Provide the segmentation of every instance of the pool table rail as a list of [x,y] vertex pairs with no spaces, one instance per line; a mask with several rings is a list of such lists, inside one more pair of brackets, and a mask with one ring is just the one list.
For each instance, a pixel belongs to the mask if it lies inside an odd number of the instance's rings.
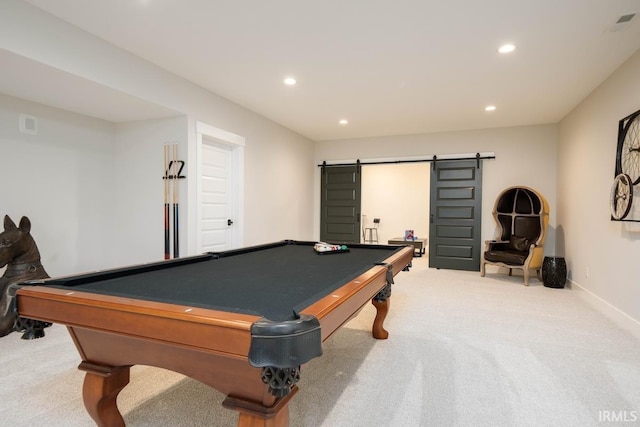
[[92,293],[37,286],[25,286],[19,290],[18,309],[21,317],[120,334],[138,338],[173,343],[179,342],[184,345],[205,350],[233,354],[248,354],[251,327],[261,316],[220,311],[216,310],[120,297],[108,296]]
[[[378,306],[373,302],[374,297],[388,284],[388,267],[384,265],[377,265],[334,292],[324,297],[301,312],[301,313],[313,315],[319,319],[322,326],[322,340],[324,341],[349,321],[358,315],[365,305],[370,301],[376,306],[377,313],[372,330],[374,338],[383,339],[387,338],[376,333],[382,326],[386,313],[384,305],[388,311],[388,301]],[[411,265],[413,255],[409,247],[405,247],[387,259],[387,264],[391,266],[391,274],[394,276]]]

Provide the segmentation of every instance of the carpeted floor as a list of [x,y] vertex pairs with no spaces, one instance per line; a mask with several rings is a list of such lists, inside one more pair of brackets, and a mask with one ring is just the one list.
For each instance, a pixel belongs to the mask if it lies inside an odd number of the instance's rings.
[[[369,330],[376,310],[368,305],[361,314],[326,342],[323,356],[303,367],[300,391],[290,404],[291,426],[565,426],[640,425],[640,341],[591,307],[569,289],[549,289],[533,278],[529,287],[523,287],[521,277],[509,277],[491,270],[484,279],[478,273],[428,269],[427,258],[417,258],[411,271],[397,275],[386,325],[391,337],[385,341],[372,340]],[[0,426],[93,426],[82,404],[81,392],[83,373],[76,369],[80,360],[65,328],[57,325],[47,330],[46,339],[23,342],[16,333],[0,340]],[[158,368],[135,366],[130,383],[119,395],[118,404],[128,426],[234,426],[238,415],[221,407],[223,395],[193,380]]]

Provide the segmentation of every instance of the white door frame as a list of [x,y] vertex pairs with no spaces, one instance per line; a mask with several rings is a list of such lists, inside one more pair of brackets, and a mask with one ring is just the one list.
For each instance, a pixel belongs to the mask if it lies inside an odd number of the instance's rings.
[[195,152],[191,159],[193,173],[191,174],[194,179],[189,180],[190,193],[194,195],[191,199],[190,212],[195,213],[190,217],[195,220],[190,232],[189,246],[190,254],[199,254],[202,242],[200,231],[202,227],[201,196],[202,153],[203,137],[211,138],[224,145],[228,146],[231,152],[232,172],[233,176],[229,176],[231,187],[229,206],[230,217],[234,222],[231,232],[231,242],[232,248],[242,247],[244,242],[244,156],[245,138],[196,120],[195,126],[196,136]]

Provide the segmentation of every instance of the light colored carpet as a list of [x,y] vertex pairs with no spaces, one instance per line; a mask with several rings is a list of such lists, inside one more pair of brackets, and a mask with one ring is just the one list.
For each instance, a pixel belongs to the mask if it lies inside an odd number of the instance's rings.
[[[372,340],[369,330],[376,310],[370,304],[349,324],[325,343],[323,356],[303,367],[300,391],[290,404],[291,426],[571,426],[640,425],[640,341],[582,301],[571,289],[549,289],[533,278],[529,287],[523,287],[521,277],[509,277],[490,270],[484,279],[478,273],[428,269],[426,258],[417,258],[411,271],[398,274],[391,299],[391,309],[385,324],[391,335],[387,341]],[[77,370],[79,358],[64,326],[49,327],[46,339],[22,341],[16,333],[0,341],[0,426],[93,426],[82,405],[81,388],[83,373]],[[234,426],[238,415],[221,407],[223,395],[188,378],[159,368],[134,366],[131,381],[117,400],[128,426]]]

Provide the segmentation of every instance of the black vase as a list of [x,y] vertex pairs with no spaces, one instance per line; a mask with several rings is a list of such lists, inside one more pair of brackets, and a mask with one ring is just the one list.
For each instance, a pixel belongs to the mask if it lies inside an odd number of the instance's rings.
[[564,288],[567,277],[567,272],[566,263],[564,257],[545,257],[543,261],[542,270],[543,283],[545,287],[556,288]]

